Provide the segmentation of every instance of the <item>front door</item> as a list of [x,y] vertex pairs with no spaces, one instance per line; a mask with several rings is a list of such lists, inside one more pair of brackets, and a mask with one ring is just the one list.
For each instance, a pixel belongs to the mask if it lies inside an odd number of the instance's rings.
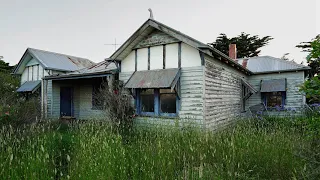
[[60,90],[60,116],[72,116],[73,114],[73,101],[72,103],[73,95],[73,89],[70,87],[61,87]]

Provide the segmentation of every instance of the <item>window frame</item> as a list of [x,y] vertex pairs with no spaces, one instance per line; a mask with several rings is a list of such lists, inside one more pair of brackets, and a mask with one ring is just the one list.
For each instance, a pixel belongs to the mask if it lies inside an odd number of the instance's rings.
[[154,112],[142,112],[141,107],[142,109],[142,105],[141,96],[140,94],[143,89],[136,89],[136,97],[135,101],[136,113],[137,115],[155,117],[177,117],[179,113],[179,97],[176,91],[174,90],[176,97],[176,113],[161,113],[160,110],[161,106],[160,97],[160,89],[170,89],[168,88],[149,88],[154,90]]
[[[268,107],[267,101],[268,97],[269,97],[271,96],[267,94],[272,93],[274,92],[263,92],[262,94],[262,98],[263,102],[267,109],[273,109],[276,107]],[[286,101],[286,91],[275,91],[277,92],[281,92],[281,98],[282,96],[281,105],[281,110],[284,110],[285,109]]]

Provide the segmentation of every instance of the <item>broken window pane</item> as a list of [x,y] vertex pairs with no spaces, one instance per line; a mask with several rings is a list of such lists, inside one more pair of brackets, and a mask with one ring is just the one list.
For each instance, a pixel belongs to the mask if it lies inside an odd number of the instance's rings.
[[163,113],[176,113],[176,96],[175,91],[172,91],[171,93],[171,89],[160,89],[160,112]]
[[273,107],[278,106],[283,107],[281,106],[285,103],[282,102],[282,93],[280,92],[268,92],[270,93],[266,93],[267,99],[265,100],[267,100],[266,104],[267,102],[267,107]]
[[142,90],[140,94],[141,100],[141,112],[154,112],[154,90],[152,89],[145,89],[147,90]]

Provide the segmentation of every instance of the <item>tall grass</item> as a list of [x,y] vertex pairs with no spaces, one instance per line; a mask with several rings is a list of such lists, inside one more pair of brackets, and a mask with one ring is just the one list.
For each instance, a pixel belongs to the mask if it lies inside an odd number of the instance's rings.
[[258,179],[284,179],[317,178],[320,174],[314,174],[317,160],[309,151],[313,141],[305,134],[306,129],[290,124],[291,120],[271,119],[261,122],[245,120],[241,121],[236,125],[220,132],[210,132],[192,128],[170,128],[158,127],[138,128],[126,135],[120,134],[113,130],[108,123],[94,121],[71,124],[67,126],[54,126],[47,123],[15,128],[9,126],[3,127],[0,131],[0,179],[7,179]]

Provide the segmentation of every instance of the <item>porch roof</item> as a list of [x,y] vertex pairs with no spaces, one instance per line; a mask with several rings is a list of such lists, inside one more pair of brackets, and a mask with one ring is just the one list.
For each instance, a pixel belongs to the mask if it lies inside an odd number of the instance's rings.
[[262,80],[261,84],[261,88],[260,92],[271,92],[286,91],[286,79],[274,79],[270,80]]
[[75,74],[61,74],[49,76],[47,76],[43,79],[48,80],[59,80],[76,79],[85,79],[99,77],[104,77],[109,76],[115,74],[115,71],[111,70],[112,71],[102,72],[89,73]]
[[36,81],[28,81],[21,85],[17,90],[17,92],[32,92],[32,93],[37,90],[40,86],[41,82],[40,80]]
[[126,84],[125,87],[126,88],[174,88],[180,76],[180,69],[178,68],[174,68],[170,69],[153,70],[141,71],[136,71],[130,78]]

